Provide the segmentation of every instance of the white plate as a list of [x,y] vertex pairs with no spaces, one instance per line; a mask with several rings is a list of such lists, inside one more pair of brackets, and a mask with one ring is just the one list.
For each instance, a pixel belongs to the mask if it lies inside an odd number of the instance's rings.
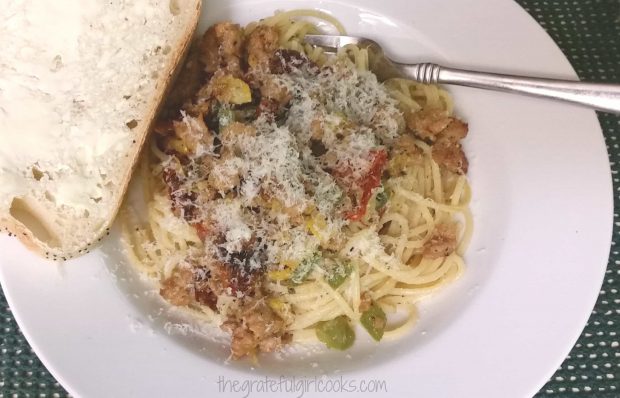
[[[165,311],[156,316],[160,302],[142,292],[141,283],[131,276],[131,270],[117,263],[115,236],[106,241],[105,248],[58,267],[40,260],[7,236],[0,238],[0,274],[5,294],[26,337],[47,367],[72,394],[78,397],[201,397],[218,395],[220,376],[241,382],[268,375],[279,381],[279,375],[312,377],[327,373],[331,379],[361,384],[362,380],[384,380],[389,396],[444,397],[521,397],[533,395],[561,363],[586,323],[601,284],[610,246],[612,219],[612,196],[609,164],[597,119],[592,111],[546,101],[462,88],[451,88],[459,112],[470,124],[470,134],[465,147],[471,161],[471,179],[474,195],[475,236],[467,257],[468,269],[461,281],[423,305],[420,324],[402,341],[357,349],[347,354],[299,354],[280,359],[265,359],[257,368],[238,363],[222,364],[225,348],[195,336],[169,335],[162,324],[174,317]],[[359,0],[324,1],[235,0],[205,2],[201,29],[216,20],[230,19],[243,23],[272,14],[273,10],[317,6],[339,18],[352,33],[368,35],[386,45],[388,52],[403,60],[425,60],[465,67],[572,78],[576,75],[560,51],[538,25],[512,1],[478,0],[459,2],[447,0],[387,1]],[[310,384],[305,396],[323,395]],[[257,383],[251,396],[276,396],[257,393]]]

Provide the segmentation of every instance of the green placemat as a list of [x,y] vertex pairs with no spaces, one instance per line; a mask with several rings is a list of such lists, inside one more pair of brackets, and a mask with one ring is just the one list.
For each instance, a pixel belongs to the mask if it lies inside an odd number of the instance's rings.
[[[620,182],[617,173],[617,166],[620,160],[620,117],[599,113],[599,120],[604,132],[612,167],[614,190],[616,197],[614,209],[614,236],[609,263],[603,286],[595,308],[579,340],[565,361],[548,383],[542,388],[536,397],[620,397],[619,377],[620,359],[620,338],[617,334],[620,330],[620,249],[615,247],[620,238],[619,230]],[[517,0],[521,5],[542,25],[561,48],[583,80],[620,83],[620,0]],[[0,398],[52,398],[68,397],[67,393],[46,370],[23,337],[3,296],[0,291]]]
[[[605,278],[597,303],[583,332],[567,358],[547,384],[542,388],[537,397],[559,396],[564,397],[620,397],[620,350],[618,333],[620,329],[620,250],[617,246],[620,241],[619,219],[620,195],[620,181],[617,174],[620,161],[620,117],[607,114],[598,114],[605,138],[611,163],[615,196],[614,205],[614,225],[612,246]],[[584,1],[518,0],[520,4],[543,26],[560,47],[575,69],[581,79],[601,82],[620,83],[620,2],[616,0],[596,0]]]

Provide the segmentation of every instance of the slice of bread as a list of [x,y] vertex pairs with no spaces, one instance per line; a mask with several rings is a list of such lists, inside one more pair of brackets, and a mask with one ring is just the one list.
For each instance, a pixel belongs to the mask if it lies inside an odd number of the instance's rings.
[[0,10],[0,162],[0,230],[16,236],[31,249],[48,258],[61,260],[85,253],[107,233],[121,203],[141,148],[171,80],[191,41],[200,13],[201,0],[65,0],[61,1],[9,0]]

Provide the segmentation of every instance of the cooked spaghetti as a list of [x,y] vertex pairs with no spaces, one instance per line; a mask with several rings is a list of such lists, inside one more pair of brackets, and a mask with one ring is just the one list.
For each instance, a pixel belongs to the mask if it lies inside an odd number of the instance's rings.
[[[193,48],[157,124],[141,166],[148,220],[143,224],[127,205],[122,215],[125,243],[135,265],[159,283],[161,295],[172,304],[189,309],[230,333],[232,358],[273,351],[292,341],[318,339],[334,350],[350,348],[355,337],[353,325],[360,324],[376,341],[401,335],[416,322],[415,303],[458,277],[464,269],[463,256],[473,226],[468,206],[470,193],[466,175],[468,163],[459,141],[467,135],[467,125],[452,115],[452,100],[443,89],[398,79],[381,82],[368,69],[367,50],[350,45],[333,56],[303,43],[304,34],[319,32],[312,19],[320,19],[344,33],[343,27],[331,16],[315,11],[282,12],[243,28],[225,21],[211,26]],[[406,314],[405,321],[394,324],[388,315],[397,312]]]

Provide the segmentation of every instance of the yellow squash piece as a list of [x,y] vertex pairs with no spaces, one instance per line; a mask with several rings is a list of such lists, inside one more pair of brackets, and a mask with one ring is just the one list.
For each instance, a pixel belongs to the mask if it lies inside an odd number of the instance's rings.
[[327,223],[325,219],[321,214],[317,212],[311,217],[307,219],[306,223],[306,227],[310,233],[318,239],[322,243],[329,241],[329,235],[327,229]]
[[242,80],[229,75],[225,75],[217,79],[214,85],[214,94],[217,100],[222,103],[237,104],[244,104],[252,101],[250,86]]
[[299,265],[299,261],[290,260],[286,260],[281,263],[283,267],[281,270],[269,271],[268,274],[269,279],[276,281],[281,281],[289,279],[293,273],[294,269]]

